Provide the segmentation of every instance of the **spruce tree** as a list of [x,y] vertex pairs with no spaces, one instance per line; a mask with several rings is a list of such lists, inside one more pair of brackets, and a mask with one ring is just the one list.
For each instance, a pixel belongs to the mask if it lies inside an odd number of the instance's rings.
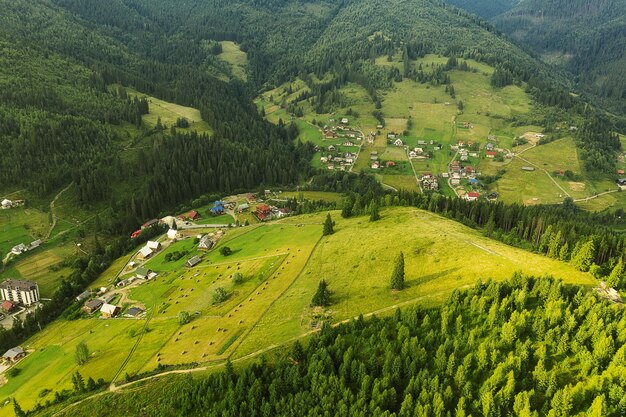
[[609,287],[616,288],[621,288],[621,283],[622,277],[624,266],[623,268],[623,263],[621,257],[620,258],[607,279],[606,282]]
[[323,235],[325,236],[332,235],[334,232],[334,223],[332,220],[330,213],[329,212],[324,223],[323,231]]
[[14,411],[16,417],[26,417],[27,414],[26,414],[18,403],[16,399],[14,397],[13,401],[13,405]]
[[404,289],[404,280],[405,276],[404,269],[404,255],[401,251],[396,259],[396,263],[393,272],[391,276],[391,288],[398,291]]
[[312,300],[312,306],[319,306],[324,307],[330,305],[330,293],[327,282],[325,280],[321,280],[318,286],[318,288]]
[[370,212],[370,218],[369,220],[373,222],[379,220],[381,217],[379,211],[378,203],[375,201],[373,201],[371,205]]
[[594,257],[595,251],[595,246],[593,240],[590,240],[584,244],[580,246],[580,248],[572,253],[572,258],[571,262],[573,266],[577,269],[581,271],[588,271],[592,263]]

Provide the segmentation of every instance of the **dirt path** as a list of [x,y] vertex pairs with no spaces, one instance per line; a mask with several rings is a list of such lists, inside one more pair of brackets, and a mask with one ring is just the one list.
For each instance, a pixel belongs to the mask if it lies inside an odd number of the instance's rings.
[[586,202],[605,195],[618,192],[620,191],[620,189],[617,189],[613,190],[607,191],[600,193],[584,198],[572,200],[575,202]]
[[50,210],[52,217],[52,223],[50,228],[44,239],[44,240],[48,240],[50,237],[57,223],[57,217],[54,210],[56,202],[61,195],[68,190],[70,189],[73,184],[74,183],[70,183],[67,187],[60,191],[54,198],[50,204]]
[[514,156],[516,157],[528,164],[531,165],[539,170],[543,171],[550,179],[566,196],[571,198],[571,196],[552,176],[548,171],[532,162],[524,158],[519,156],[519,153]]
[[418,175],[415,169],[414,165],[409,156],[409,147],[407,146],[405,146],[405,148],[407,155],[408,160],[412,168],[416,181],[417,184],[419,188],[422,193],[424,192],[421,182],[419,180]]

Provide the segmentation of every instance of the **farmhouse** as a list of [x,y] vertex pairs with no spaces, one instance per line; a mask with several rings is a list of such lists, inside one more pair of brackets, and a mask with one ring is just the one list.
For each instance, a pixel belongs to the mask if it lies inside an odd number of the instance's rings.
[[187,215],[187,217],[191,220],[197,220],[200,216],[198,212],[195,210],[191,210]]
[[255,214],[257,218],[261,221],[266,221],[271,219],[272,213],[271,208],[265,204],[261,204],[257,206]]
[[15,246],[11,249],[11,253],[16,254],[14,255],[19,255],[27,251],[28,251],[28,247],[24,244],[20,244]]
[[141,228],[142,230],[150,227],[154,225],[159,223],[159,220],[157,219],[152,219],[142,225]]
[[167,233],[167,238],[171,240],[175,240],[176,239],[178,235],[178,231],[175,229],[169,229]]
[[148,268],[140,267],[135,271],[135,276],[138,278],[146,280],[148,278],[151,271]]
[[10,363],[14,363],[25,356],[26,356],[26,352],[20,347],[14,347],[5,352],[3,356],[2,356],[5,362]]
[[195,266],[201,262],[203,260],[198,256],[194,256],[186,262],[186,266],[190,268],[194,267]]
[[495,151],[486,151],[486,157],[489,158],[495,158],[497,154]]
[[417,157],[417,153],[414,151],[410,151],[409,153],[409,157],[411,158],[415,158]]
[[222,214],[224,211],[224,206],[222,202],[221,201],[218,201],[214,202],[214,205],[210,210],[211,215],[215,216],[218,215]]
[[102,300],[98,299],[92,299],[84,304],[83,308],[82,308],[87,314],[91,314],[100,309],[103,304],[104,304]]
[[30,281],[9,279],[0,284],[0,293],[2,299],[27,306],[29,306],[38,302],[40,298],[39,290],[37,283]]
[[471,192],[470,192],[465,195],[465,199],[468,201],[473,201],[477,200],[480,196],[478,192],[473,191]]
[[13,203],[11,200],[5,199],[0,203],[0,207],[3,209],[8,209],[12,208],[13,204]]
[[240,204],[237,209],[238,212],[241,213],[248,210],[250,208],[249,204],[245,203],[241,204]]
[[78,301],[82,301],[88,299],[91,295],[91,291],[87,290],[77,296],[76,299]]
[[209,235],[205,235],[201,237],[198,245],[198,249],[201,250],[209,250],[213,247],[214,243],[212,239],[211,239]]
[[104,303],[101,308],[100,310],[102,317],[106,318],[110,318],[115,317],[118,313],[120,309],[119,307],[111,304],[105,303]]
[[404,145],[404,144],[401,139],[397,139],[394,141],[394,145],[400,147]]
[[280,208],[277,213],[277,217],[280,218],[286,217],[292,214],[292,210],[290,208],[286,207],[282,208]]
[[16,306],[13,302],[6,300],[2,302],[2,310],[8,313],[9,313],[14,310]]
[[374,169],[378,169],[380,168],[380,164],[378,162],[374,162],[373,164],[372,162],[371,168]]
[[148,241],[144,247],[139,251],[138,256],[139,258],[143,259],[147,259],[151,257],[156,252],[161,249],[161,245],[159,242],[153,241]]
[[328,162],[328,158],[324,156],[321,156],[320,159],[321,163],[326,163]]
[[145,311],[138,307],[132,307],[128,309],[124,315],[125,317],[129,317],[132,318],[140,316]]

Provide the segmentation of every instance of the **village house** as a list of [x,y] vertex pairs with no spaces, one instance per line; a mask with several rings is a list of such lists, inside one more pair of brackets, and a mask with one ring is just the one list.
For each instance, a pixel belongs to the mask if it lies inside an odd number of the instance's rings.
[[476,201],[480,196],[478,192],[472,191],[465,195],[465,199],[468,201]]
[[404,146],[404,144],[401,139],[397,139],[394,141],[394,145],[399,147]]
[[370,160],[377,161],[378,159],[378,153],[377,151],[373,151],[371,152],[370,153]]
[[82,301],[87,299],[92,296],[90,295],[92,294],[91,291],[87,290],[77,296],[76,299],[78,301]]
[[465,167],[464,170],[467,175],[470,175],[474,173],[474,168],[470,165],[469,165]]
[[120,309],[118,306],[112,304],[104,303],[101,307],[100,311],[103,318],[111,318],[115,317],[118,313]]
[[450,180],[450,184],[454,186],[456,186],[460,184],[460,178],[451,178]]
[[137,237],[141,234],[142,230],[137,230],[133,232],[130,237],[132,238],[130,239],[133,239]]
[[195,256],[186,261],[186,265],[188,268],[192,268],[201,262],[202,260],[199,256]]
[[336,148],[334,145],[330,145],[329,147],[328,145],[328,151],[333,152],[337,149]]
[[249,204],[245,203],[243,203],[239,205],[237,209],[238,213],[242,213],[250,208]]
[[414,151],[410,151],[409,154],[409,158],[415,158],[417,157],[417,153]]
[[214,201],[214,205],[210,210],[210,214],[214,216],[221,215],[225,211],[223,203],[220,201],[216,201],[215,203]]
[[0,294],[2,299],[26,306],[32,305],[38,302],[40,298],[38,284],[32,281],[8,279],[0,284]]
[[521,168],[522,171],[531,172],[535,171],[535,168],[534,167],[524,166],[522,167]]
[[10,301],[6,300],[4,300],[1,305],[2,306],[2,310],[8,313],[12,312],[16,307],[16,304]]
[[286,207],[278,209],[278,210],[276,214],[277,217],[280,218],[286,217],[292,214],[292,210],[290,208]]
[[344,141],[343,146],[352,147],[356,145],[353,142],[349,141],[346,142],[345,143]]
[[136,269],[135,274],[136,277],[142,279],[147,280],[151,271],[147,268],[143,267],[140,267]]
[[13,203],[11,200],[5,199],[0,203],[0,207],[3,209],[8,209],[12,208],[13,204]]
[[349,123],[349,119],[347,118],[342,118],[341,121],[342,124],[347,125]]
[[137,257],[144,260],[149,258],[155,253],[159,250],[161,249],[161,244],[159,242],[153,241],[148,241],[145,246],[142,247],[138,253]]
[[22,243],[15,246],[11,249],[11,253],[12,253],[15,255],[19,255],[27,251],[28,251],[28,247],[24,244]]
[[138,307],[132,307],[128,309],[124,315],[124,317],[133,318],[135,318],[139,316],[144,313],[144,312],[145,311]]
[[397,164],[393,161],[388,161],[386,162],[386,166],[387,168],[391,167],[395,167],[396,165]]
[[328,158],[325,156],[321,156],[320,159],[321,163],[326,163],[328,162]]
[[474,178],[470,178],[469,180],[469,184],[472,185],[476,185],[478,184],[478,180]]
[[159,223],[159,220],[157,219],[152,219],[145,223],[141,226],[141,230],[148,228],[154,225]]
[[486,151],[486,157],[492,159],[496,157],[497,155],[498,154],[494,151]]
[[214,242],[209,235],[205,235],[201,237],[198,245],[198,249],[201,250],[209,250],[214,246]]
[[270,220],[272,215],[271,208],[265,204],[261,204],[257,206],[255,213],[256,217],[261,221],[265,221]]
[[102,300],[98,299],[92,299],[84,304],[83,308],[81,309],[88,314],[92,314],[96,311],[99,310],[104,303]]
[[380,167],[380,166],[379,162],[373,162],[371,166],[372,169],[379,169]]
[[486,150],[490,151],[494,149],[494,144],[490,143],[487,143],[486,146]]
[[26,356],[26,353],[20,346],[9,349],[7,352],[4,353],[2,357],[5,362],[10,364],[14,363],[18,361],[25,356]]
[[167,233],[167,238],[170,240],[176,240],[178,236],[178,230],[174,229],[169,229]]
[[196,210],[192,210],[187,214],[187,218],[193,221],[197,220],[200,216],[200,215]]

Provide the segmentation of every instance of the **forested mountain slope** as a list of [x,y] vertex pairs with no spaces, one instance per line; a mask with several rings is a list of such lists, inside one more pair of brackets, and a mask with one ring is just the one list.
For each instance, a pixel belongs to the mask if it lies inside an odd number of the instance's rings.
[[508,11],[518,4],[522,0],[448,0],[448,3],[452,4],[471,13],[478,15],[486,19],[490,19]]
[[623,69],[626,64],[626,2],[618,0],[595,0],[587,1],[551,0],[545,1],[527,0],[519,3],[515,8],[493,19],[497,27],[507,33],[514,39],[541,55],[544,60],[560,64],[575,75],[582,91],[593,93],[602,98],[605,103],[622,112],[626,109],[623,101],[626,96],[626,82],[623,76]]

